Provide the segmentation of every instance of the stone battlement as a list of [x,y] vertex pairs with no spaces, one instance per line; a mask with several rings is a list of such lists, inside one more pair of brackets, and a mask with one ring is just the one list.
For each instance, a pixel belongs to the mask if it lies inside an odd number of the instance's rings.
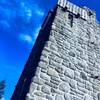
[[86,7],[81,7],[77,6],[74,4],[66,0],[58,0],[58,5],[64,8],[68,11],[76,15],[77,15],[83,19],[87,20],[91,17],[89,16],[95,16],[95,15],[94,11],[93,11]]

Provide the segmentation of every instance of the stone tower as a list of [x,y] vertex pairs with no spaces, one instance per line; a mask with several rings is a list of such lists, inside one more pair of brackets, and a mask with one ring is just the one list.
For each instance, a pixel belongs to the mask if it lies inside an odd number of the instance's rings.
[[13,95],[11,99],[12,100],[100,100],[100,26],[97,21],[96,18],[95,12],[86,7],[79,7],[66,0],[59,0],[56,7],[51,11],[48,14],[43,24],[31,53],[27,62],[20,78],[16,87]]

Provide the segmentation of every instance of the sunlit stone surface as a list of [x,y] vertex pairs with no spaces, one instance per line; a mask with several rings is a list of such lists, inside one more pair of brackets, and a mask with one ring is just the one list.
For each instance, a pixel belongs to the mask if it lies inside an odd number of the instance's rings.
[[[43,25],[43,29],[39,32],[43,35],[43,39],[41,35],[40,36],[35,43],[39,43],[35,48],[36,50],[41,49],[42,52],[41,51],[39,62],[37,62],[37,66],[36,67],[34,63],[36,60],[37,56],[39,52],[34,51],[34,49],[33,50],[31,56],[32,54],[33,60],[31,57],[31,60],[28,65],[35,66],[36,70],[35,74],[32,79],[31,82],[29,93],[27,95],[28,100],[100,100],[100,80],[98,80],[98,74],[93,73],[96,71],[100,74],[100,46],[98,42],[99,42],[100,38],[100,27],[98,23],[96,22],[95,15],[92,11],[86,8],[81,8],[74,5],[69,2],[67,2],[67,6],[69,6],[69,9],[65,10],[66,9],[62,9],[66,6],[62,4],[64,0],[59,0],[59,6],[55,9],[49,13],[44,24]],[[39,47],[42,47],[39,45],[43,45],[44,42],[44,46],[42,49]],[[90,11],[93,14],[89,15]],[[74,10],[72,12],[72,10],[74,6]],[[36,58],[34,58],[34,55],[36,55]],[[29,76],[30,74],[33,71],[30,71]],[[76,15],[79,13],[81,15]],[[94,75],[94,77],[91,76]],[[76,11],[77,13],[74,12]],[[99,30],[98,32],[96,31]]]

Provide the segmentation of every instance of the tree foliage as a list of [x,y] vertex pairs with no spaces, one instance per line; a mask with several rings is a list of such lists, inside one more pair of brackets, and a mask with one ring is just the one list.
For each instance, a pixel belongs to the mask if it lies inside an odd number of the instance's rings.
[[4,94],[5,82],[4,80],[0,82],[0,100],[2,98]]

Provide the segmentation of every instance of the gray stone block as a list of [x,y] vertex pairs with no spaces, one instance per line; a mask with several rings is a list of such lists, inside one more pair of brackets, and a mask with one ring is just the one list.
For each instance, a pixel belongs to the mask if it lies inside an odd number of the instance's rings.
[[46,95],[43,93],[39,91],[35,92],[34,91],[34,95],[41,97],[46,98]]
[[60,83],[61,81],[59,78],[55,77],[52,76],[51,79],[55,81]]
[[65,92],[69,92],[70,90],[70,88],[69,83],[66,82],[65,84],[64,82],[60,84],[59,87],[60,90]]
[[68,54],[73,57],[75,57],[75,53],[72,51],[71,50]]
[[59,76],[56,70],[52,68],[49,68],[47,72],[48,75],[56,77],[60,77]]
[[62,95],[56,95],[55,98],[55,100],[64,100]]
[[87,74],[83,72],[81,72],[80,75],[81,78],[85,80],[87,80]]
[[87,94],[84,96],[84,100],[93,100],[93,97]]
[[30,86],[29,94],[30,93],[32,93],[35,89],[36,91],[37,86],[38,85],[32,82]]
[[46,99],[49,100],[53,100],[53,97],[49,95],[46,95]]
[[67,100],[72,100],[71,97],[71,95],[67,93],[64,94],[64,99]]
[[37,77],[34,77],[32,80],[33,82],[39,84],[39,85],[43,85],[44,83],[45,82],[41,79]]
[[58,66],[58,67],[55,68],[55,70],[59,73],[63,74],[64,73],[64,69],[63,68]]
[[47,75],[47,73],[42,73],[41,71],[40,76],[40,78],[44,80],[49,81],[50,80],[50,76]]
[[58,94],[60,94],[61,96],[62,92],[57,89],[51,88],[51,93]]
[[57,89],[58,87],[59,86],[50,82],[45,82],[45,84],[49,86]]
[[50,87],[45,85],[46,86],[42,86],[42,90],[41,88],[42,92],[43,92],[47,94],[50,94],[51,90],[51,88]]
[[85,87],[87,89],[91,91],[93,90],[92,83],[88,82],[86,82]]
[[71,68],[66,68],[66,71],[65,69],[64,75],[65,75],[71,78],[74,78],[74,70],[70,69]]
[[69,84],[70,84],[71,87],[75,89],[77,88],[77,81],[73,80],[74,79],[71,79]]

